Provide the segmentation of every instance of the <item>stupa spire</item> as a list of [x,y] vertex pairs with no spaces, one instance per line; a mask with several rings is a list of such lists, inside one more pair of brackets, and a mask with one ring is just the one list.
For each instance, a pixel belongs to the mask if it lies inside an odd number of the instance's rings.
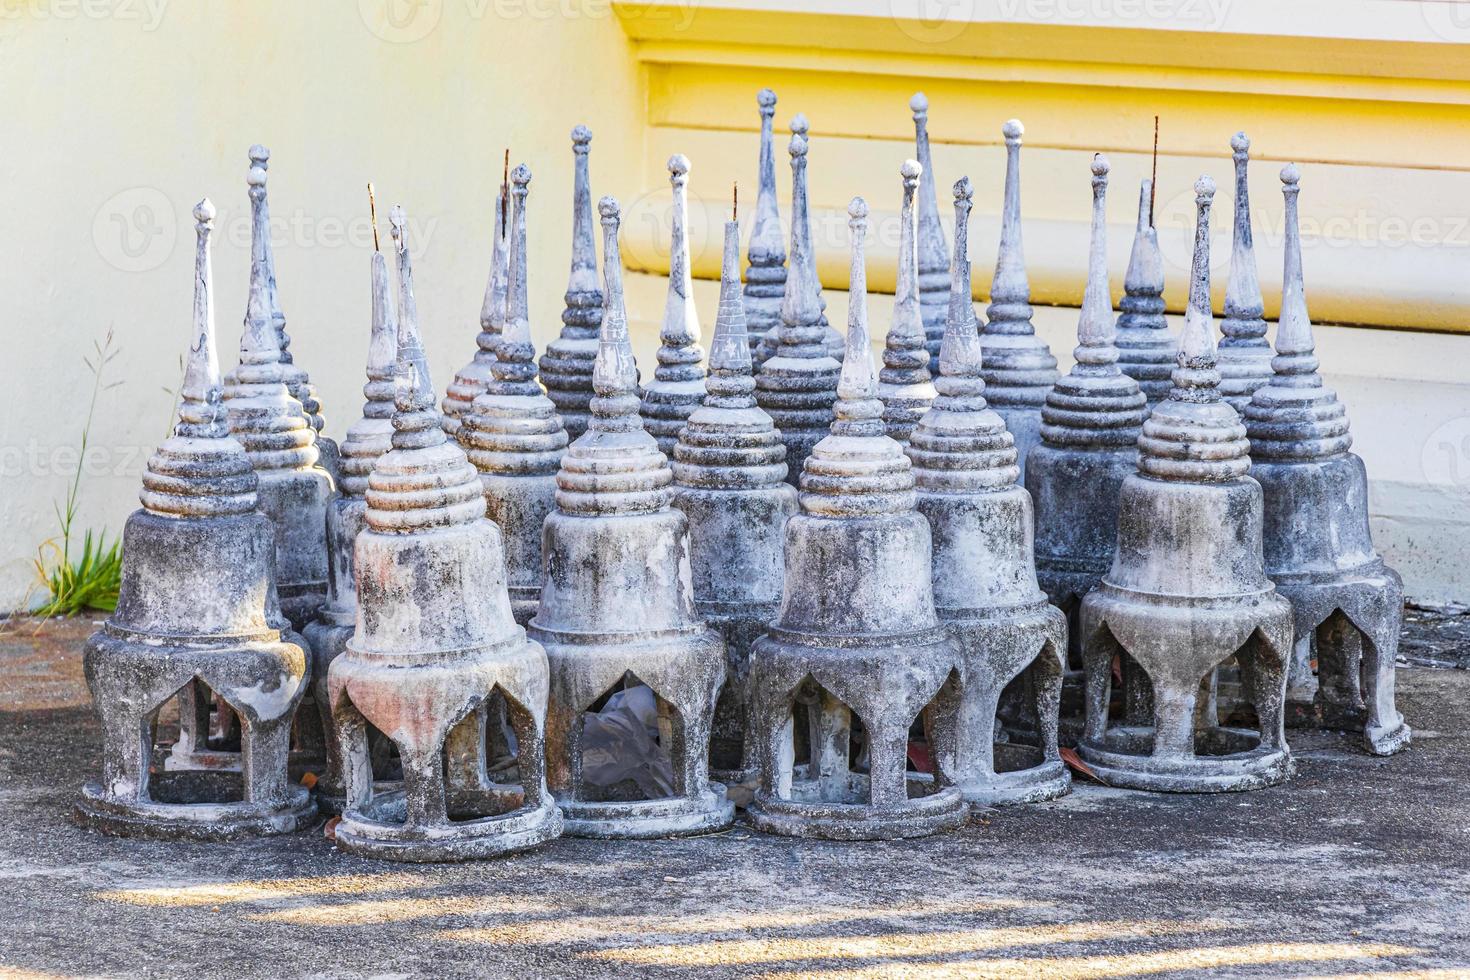
[[937,206],[936,178],[934,173],[927,122],[929,103],[923,92],[912,95],[909,104],[915,127],[916,157],[922,168],[922,181],[918,190],[917,277],[927,349],[931,358],[929,368],[931,374],[939,373],[938,356],[946,325],[950,282],[947,248]]
[[668,160],[672,197],[671,248],[667,297],[653,381],[645,389],[641,406],[646,428],[655,437],[662,452],[671,456],[679,433],[688,417],[702,401],[704,393],[703,349],[699,342],[700,330],[697,310],[694,302],[687,231],[687,188],[689,161],[683,154],[676,154]]
[[1165,317],[1163,261],[1152,219],[1153,180],[1145,177],[1140,186],[1137,225],[1124,284],[1125,291],[1119,305],[1121,311],[1116,327],[1120,369],[1137,382],[1151,404],[1167,396],[1170,386],[1169,377],[1174,358],[1175,340],[1169,331]]
[[506,321],[509,280],[509,198],[507,177],[500,185],[495,205],[490,271],[479,317],[479,331],[476,337],[477,348],[471,361],[459,370],[447,390],[442,403],[443,422],[447,433],[455,435],[474,398],[484,390],[489,381],[491,367],[496,357],[496,349]]
[[360,497],[366,492],[368,476],[376,459],[391,447],[391,425],[387,424],[394,414],[394,372],[396,364],[398,321],[386,260],[380,248],[375,248],[371,261],[372,322],[366,369],[367,381],[362,389],[365,398],[361,421],[349,429],[341,448],[342,455],[339,491],[343,496]]
[[[781,300],[786,280],[786,253],[780,221],[776,190],[774,154],[773,121],[777,96],[770,88],[764,88],[757,94],[758,110],[761,118],[760,133],[757,196],[754,221],[749,242],[744,302],[748,342],[753,354],[761,350],[763,338],[779,329]],[[766,355],[774,351],[776,340],[773,336]]]
[[1234,168],[1234,211],[1232,256],[1221,327],[1223,338],[1219,345],[1220,391],[1237,412],[1242,412],[1255,389],[1271,380],[1271,348],[1265,338],[1267,329],[1252,236],[1247,174],[1250,142],[1244,132],[1238,132],[1230,139]]
[[936,395],[929,369],[930,358],[922,316],[915,199],[924,178],[923,166],[916,160],[907,160],[900,169],[903,196],[900,213],[900,238],[893,317],[886,338],[882,369],[879,375],[879,393],[884,403],[884,420],[887,434],[903,444]]
[[257,479],[242,446],[231,438],[222,401],[223,391],[215,339],[215,315],[210,239],[216,209],[206,197],[195,208],[196,245],[192,337],[180,398],[179,418],[172,434],[149,459],[142,481],[141,502],[150,513],[175,517],[212,517],[249,514],[257,506]]
[[1023,257],[1020,200],[1020,150],[1025,126],[1016,118],[1005,122],[1002,131],[1007,151],[1001,234],[986,323],[981,332],[985,361],[985,377],[990,404],[1002,416],[1015,439],[1024,476],[1026,455],[1040,439],[1040,408],[1057,377],[1056,361],[1045,344],[1035,336],[1028,280]]
[[603,313],[603,294],[598,283],[594,224],[588,162],[592,133],[585,125],[577,125],[571,132],[574,157],[573,218],[571,267],[562,316],[563,326],[559,338],[548,345],[539,363],[541,380],[564,422],[569,436],[574,439],[586,429],[588,422],[588,403],[593,395],[592,364],[597,352],[599,328]]

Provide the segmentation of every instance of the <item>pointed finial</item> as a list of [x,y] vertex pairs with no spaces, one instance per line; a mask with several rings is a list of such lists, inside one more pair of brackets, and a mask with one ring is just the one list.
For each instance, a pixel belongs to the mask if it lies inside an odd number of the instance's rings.
[[1107,272],[1105,203],[1109,163],[1103,154],[1096,153],[1091,164],[1093,196],[1088,274],[1078,327],[1079,346],[1073,351],[1077,361],[1084,364],[1111,365],[1117,361],[1118,355]]
[[[691,364],[696,365],[704,353],[697,348],[700,332],[697,309],[694,303],[687,231],[687,186],[690,162],[684,154],[675,154],[669,158],[667,165],[672,192],[670,268],[665,310],[660,333],[659,370],[664,372],[664,376],[655,375],[660,380],[688,380],[684,369]],[[670,369],[679,374],[678,379],[668,375]]]
[[263,225],[265,237],[264,246],[268,304],[275,327],[282,363],[290,364],[294,361],[290,351],[290,338],[285,329],[285,317],[280,305],[274,260],[273,243],[270,238],[269,204],[265,188],[265,176],[269,166],[270,150],[261,144],[253,144],[248,152],[251,173],[257,169],[262,172],[259,209],[264,213]]
[[793,180],[792,219],[792,237],[787,282],[782,302],[781,317],[784,324],[816,324],[820,317],[817,285],[813,280],[814,265],[809,254],[811,243],[807,235],[809,228],[806,186],[806,139],[798,133],[792,136],[789,147]]
[[193,340],[180,393],[180,422],[175,434],[209,438],[221,438],[228,434],[225,411],[221,404],[223,390],[215,338],[215,310],[213,294],[210,240],[216,208],[206,197],[193,210],[196,226],[196,252],[193,315]]
[[252,363],[281,362],[280,345],[269,301],[268,215],[264,208],[266,173],[259,167],[253,167],[249,172],[247,179],[252,207],[252,225],[250,281],[244,332],[241,345],[242,361],[248,352]]
[[934,398],[928,366],[930,361],[921,309],[918,281],[916,194],[923,177],[922,164],[912,159],[904,162],[900,169],[903,195],[900,216],[900,240],[893,317],[885,341],[879,391],[885,404],[884,419],[888,434],[900,442],[905,442]]
[[405,211],[400,205],[394,205],[390,212],[390,225],[397,256],[399,283],[399,308],[396,406],[398,413],[395,418],[394,448],[420,448],[417,442],[401,442],[400,437],[405,436],[405,415],[432,415],[434,428],[438,428],[437,414],[434,410],[434,392],[420,335],[413,283],[412,263],[408,243]]
[[565,301],[568,307],[601,307],[603,299],[598,283],[593,212],[588,163],[592,133],[588,127],[579,124],[571,130],[574,155],[573,225],[571,267]]
[[[725,223],[719,304],[709,356],[709,374],[706,380],[707,397],[704,404],[720,407],[746,407],[754,405],[753,393],[752,360],[747,340],[745,316],[741,299],[739,273],[739,224],[733,220]],[[740,406],[728,404],[731,398],[740,398]]]
[[619,244],[620,206],[613,196],[604,196],[598,204],[604,239],[604,310],[592,382],[597,395],[593,402],[594,428],[604,428],[601,424],[619,418],[641,428],[638,422],[637,373],[629,338],[624,302]]
[[949,292],[949,273],[947,248],[937,206],[937,182],[933,168],[930,140],[927,128],[928,100],[921,91],[915,94],[909,102],[915,125],[916,158],[923,170],[923,178],[918,189],[917,210],[917,251],[916,274],[931,374],[938,371],[938,353],[946,323]]
[[[973,203],[973,185],[968,177],[963,177],[953,185],[955,221],[954,255],[951,265],[951,284],[945,331],[939,356],[940,376],[935,383],[941,397],[972,393],[980,399],[976,409],[985,407],[983,397],[984,383],[981,379],[982,351],[972,299],[971,269],[968,254],[968,225]],[[955,385],[957,379],[973,380],[973,384]]]
[[1259,284],[1252,237],[1248,184],[1249,140],[1244,132],[1237,132],[1230,141],[1235,169],[1233,241],[1231,271],[1226,296],[1223,328],[1228,338],[1253,339],[1264,336],[1266,326],[1263,318],[1264,304]]
[[1217,387],[1219,380],[1210,301],[1210,246],[1209,231],[1210,211],[1216,188],[1212,178],[1203,174],[1195,184],[1197,217],[1188,305],[1173,377],[1174,387],[1170,397],[1176,400],[1197,401],[1213,401],[1219,398]]
[[1031,332],[1029,322],[1033,312],[1029,303],[1030,294],[1023,253],[1019,182],[1020,150],[1024,128],[1020,120],[1012,119],[1003,124],[1003,134],[1007,151],[1001,234],[997,257],[997,263],[991,289],[991,303],[987,311],[993,332],[1009,332],[1003,324],[1024,324],[1020,332]]
[[492,354],[499,335],[504,329],[509,283],[509,254],[508,245],[510,218],[509,184],[508,175],[498,188],[492,234],[491,265],[483,298],[479,321],[483,338],[477,337],[477,343],[483,350],[487,341]]
[[1280,172],[1285,208],[1285,237],[1282,302],[1275,347],[1278,355],[1272,364],[1277,374],[1304,374],[1316,370],[1317,362],[1313,355],[1315,345],[1304,290],[1297,200],[1299,192],[1300,171],[1294,163],[1288,163]]
[[852,252],[849,291],[849,309],[845,356],[838,384],[838,399],[834,409],[837,418],[832,427],[833,434],[856,435],[874,435],[882,433],[881,417],[883,404],[877,399],[877,381],[873,366],[867,315],[866,271],[864,250],[868,224],[869,208],[862,197],[854,197],[849,206]]
[[794,136],[801,136],[805,138],[809,129],[809,123],[806,116],[802,113],[797,113],[792,119],[789,124],[789,129]]
[[1119,303],[1120,312],[1115,330],[1120,370],[1138,382],[1149,402],[1155,402],[1168,395],[1171,386],[1170,375],[1174,361],[1174,341],[1165,318],[1163,261],[1151,215],[1154,185],[1148,177],[1140,182],[1136,229],[1124,282],[1124,294]]
[[501,349],[511,346],[531,346],[527,273],[527,254],[525,207],[532,175],[528,167],[522,162],[509,175],[511,187],[511,218],[508,271],[508,303],[507,316],[501,338]]

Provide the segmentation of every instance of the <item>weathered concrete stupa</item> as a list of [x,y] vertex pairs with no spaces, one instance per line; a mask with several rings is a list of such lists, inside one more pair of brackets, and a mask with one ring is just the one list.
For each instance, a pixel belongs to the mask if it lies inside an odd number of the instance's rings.
[[[543,733],[549,682],[546,655],[512,619],[498,529],[486,518],[479,478],[463,452],[444,432],[419,335],[403,210],[395,206],[391,216],[399,269],[400,307],[392,449],[377,459],[368,478],[366,528],[356,539],[357,626],[345,653],[332,662],[329,673],[332,713],[345,760],[347,802],[335,834],[338,846],[352,853],[391,860],[422,862],[482,858],[535,846],[560,834],[561,817],[545,786]],[[503,697],[518,746],[519,784],[491,784],[483,771],[483,730],[479,709],[495,692]],[[402,790],[376,793],[369,751],[369,724],[397,746],[403,774]]]
[[252,209],[252,252],[249,298],[240,349],[240,362],[225,389],[224,401],[232,433],[245,449],[258,476],[260,508],[275,527],[276,579],[283,611],[298,631],[313,620],[326,598],[327,558],[325,531],[326,503],[334,488],[332,476],[319,465],[320,451],[315,427],[289,389],[294,372],[284,359],[270,299],[269,217],[266,205],[266,171],[254,166],[248,176]]
[[1231,265],[1221,324],[1222,339],[1219,345],[1220,390],[1226,401],[1239,413],[1243,413],[1255,390],[1272,380],[1272,348],[1266,339],[1267,327],[1253,244],[1247,176],[1250,143],[1245,133],[1239,132],[1231,139],[1234,167],[1234,215]]
[[1165,314],[1163,261],[1153,220],[1153,180],[1146,178],[1141,182],[1137,225],[1124,284],[1125,292],[1119,304],[1120,314],[1115,328],[1119,370],[1136,381],[1151,406],[1167,396],[1172,386],[1171,375],[1178,343],[1168,328]]
[[[543,542],[544,581],[539,609],[528,629],[546,647],[552,674],[547,755],[551,785],[565,816],[568,835],[611,838],[642,838],[702,833],[729,825],[734,813],[721,784],[708,782],[708,749],[716,699],[725,677],[725,643],[698,618],[693,597],[688,522],[682,512],[672,508],[672,470],[639,419],[635,366],[628,337],[617,236],[620,214],[616,200],[606,196],[599,203],[604,233],[606,303],[594,376],[596,390],[589,429],[568,448],[558,475],[557,509],[546,518]],[[584,717],[616,693],[644,685],[651,690],[657,705],[657,745],[671,768],[670,793],[652,797],[640,788],[595,785],[585,778]]]
[[476,350],[471,360],[456,373],[441,404],[445,432],[457,437],[463,416],[467,414],[475,398],[486,389],[491,377],[491,369],[496,357],[496,348],[505,325],[508,304],[510,251],[509,240],[509,180],[501,184],[496,202],[490,272],[479,318],[480,329],[476,337]]
[[670,270],[667,296],[653,381],[644,389],[641,410],[646,430],[655,437],[660,451],[671,456],[680,431],[688,417],[704,399],[704,350],[700,343],[699,319],[694,301],[687,234],[687,201],[686,190],[690,165],[684,154],[676,154],[668,160],[672,197]]
[[936,392],[929,369],[930,356],[926,346],[925,326],[922,315],[918,258],[915,195],[925,176],[920,162],[909,160],[902,165],[900,172],[903,194],[900,215],[900,237],[893,313],[882,356],[883,366],[878,375],[878,394],[884,406],[883,417],[886,434],[902,445],[906,444],[913,429],[935,399]]
[[715,778],[727,782],[744,782],[750,766],[746,736],[748,656],[751,644],[777,618],[783,586],[783,548],[785,520],[798,510],[796,489],[786,482],[786,450],[768,414],[756,406],[750,354],[740,293],[738,223],[726,222],[720,299],[711,351],[704,403],[690,417],[673,451],[674,505],[688,517],[693,590],[698,616],[725,636],[728,676],[717,703],[711,745],[711,764]]
[[986,387],[989,404],[1000,414],[1014,438],[1023,479],[1029,452],[1040,440],[1040,409],[1051,387],[1058,380],[1057,363],[1046,344],[1037,337],[1031,320],[1033,313],[1024,262],[1020,213],[1020,150],[1024,128],[1019,120],[1011,119],[1002,127],[1007,153],[1001,235],[986,322],[981,331]]
[[773,121],[777,96],[770,88],[758,92],[757,99],[761,121],[756,209],[747,252],[749,263],[745,272],[744,307],[750,350],[757,363],[762,359],[762,339],[769,335],[773,338],[765,357],[774,352],[776,332],[781,324],[781,308],[787,275],[786,257],[776,192],[773,137]]
[[509,313],[485,391],[477,396],[459,432],[459,442],[480,474],[488,516],[501,530],[509,592],[516,622],[524,626],[534,614],[539,603],[542,579],[542,524],[555,505],[556,474],[569,439],[560,416],[538,382],[529,319],[525,209],[531,173],[523,164],[512,173],[512,230],[509,246]]
[[[1067,636],[1065,619],[1038,587],[1032,552],[1033,507],[1029,494],[1017,485],[1016,450],[1001,418],[985,402],[978,324],[973,310],[967,239],[973,191],[968,177],[954,184],[955,232],[948,323],[940,355],[937,399],[913,432],[907,453],[913,465],[918,511],[928,519],[932,535],[934,600],[940,620],[952,624],[965,669],[955,779],[965,800],[977,805],[1026,802],[1056,798],[1070,788],[1070,776],[1058,752],[1058,719]],[[1036,745],[1005,737],[996,724],[1002,691],[1023,674],[1035,717]]]
[[927,125],[929,103],[923,92],[913,95],[909,103],[915,126],[916,158],[922,169],[922,182],[918,190],[917,247],[917,279],[927,351],[930,355],[929,372],[936,377],[939,372],[939,352],[945,330],[950,297],[950,271],[946,244],[937,204],[937,189]]
[[327,508],[326,522],[329,557],[327,600],[316,620],[302,631],[312,654],[312,695],[322,724],[326,765],[315,786],[319,809],[328,813],[339,814],[346,801],[342,752],[331,717],[328,673],[330,664],[344,652],[356,626],[358,601],[354,561],[356,539],[366,526],[368,478],[378,458],[392,448],[394,403],[394,370],[396,361],[398,324],[386,261],[377,245],[375,224],[375,247],[371,262],[372,319],[362,417],[348,429],[341,447],[341,478]]
[[573,223],[571,268],[562,316],[563,326],[559,338],[549,343],[539,362],[540,380],[562,419],[569,437],[575,439],[587,429],[589,416],[588,403],[593,396],[592,370],[598,347],[598,330],[603,316],[603,295],[598,283],[594,223],[588,166],[588,156],[592,134],[586,126],[578,125],[571,132],[574,156]]
[[[197,242],[191,348],[181,392],[180,419],[172,434],[148,461],[140,497],[143,507],[128,518],[123,537],[124,562],[117,608],[84,649],[85,674],[103,729],[102,779],[86,783],[74,815],[81,825],[111,834],[159,838],[222,839],[293,831],[311,822],[317,811],[305,788],[287,783],[287,764],[292,717],[310,679],[307,655],[279,611],[273,577],[273,532],[270,520],[256,509],[258,479],[243,448],[228,432],[216,349],[209,240],[215,209],[207,199],[195,208]],[[171,697],[191,692],[200,680],[241,718],[241,768],[151,772],[160,709]],[[266,313],[263,253],[256,247],[251,258],[261,277],[252,298]],[[196,701],[193,709],[207,712],[207,702]],[[206,718],[196,720],[199,733],[207,727]]]
[[[746,816],[757,829],[780,834],[854,840],[921,836],[962,825],[968,810],[954,785],[962,667],[958,647],[934,612],[929,524],[915,509],[914,478],[902,448],[884,433],[868,337],[863,246],[868,208],[859,197],[850,204],[853,249],[847,349],[833,428],[807,459],[801,481],[801,512],[786,521],[786,582],[779,619],[751,650],[750,730],[759,782]],[[928,779],[909,777],[910,728],[922,714],[933,773]]]
[[830,355],[825,343],[826,328],[813,263],[809,259],[810,242],[806,200],[806,139],[797,133],[790,142],[794,186],[792,248],[781,314],[782,320],[776,352],[762,363],[756,377],[756,402],[775,422],[787,450],[788,480],[795,485],[803,462],[814,445],[825,437],[833,418],[832,406],[836,396],[841,362]]
[[[1117,551],[1111,570],[1082,604],[1081,623],[1087,691],[1086,733],[1077,753],[1109,785],[1162,791],[1207,792],[1254,789],[1284,781],[1292,769],[1284,734],[1284,700],[1293,615],[1290,603],[1276,592],[1262,565],[1262,487],[1247,475],[1250,465],[1245,428],[1219,393],[1209,289],[1209,210],[1215,186],[1203,176],[1195,185],[1198,214],[1188,307],[1170,397],[1156,405],[1139,438],[1138,472],[1125,480],[1120,501]],[[1207,712],[1198,711],[1201,690],[1221,663],[1233,655],[1240,666],[1244,700],[1258,715],[1257,730],[1223,727]],[[1110,723],[1108,712],[1112,664],[1120,654],[1131,667],[1141,668],[1150,683],[1153,726]]]
[[1408,746],[1412,732],[1396,708],[1394,668],[1403,609],[1402,580],[1375,552],[1370,536],[1366,474],[1362,459],[1349,451],[1352,442],[1345,408],[1320,376],[1304,291],[1297,207],[1299,172],[1294,164],[1280,171],[1285,199],[1285,257],[1281,314],[1276,336],[1273,380],[1256,390],[1245,412],[1252,462],[1251,474],[1263,487],[1265,503],[1264,555],[1266,572],[1295,610],[1295,640],[1287,687],[1288,723],[1361,729],[1370,752],[1388,756]]
[[1042,410],[1042,442],[1033,449],[1024,482],[1036,507],[1036,561],[1038,578],[1052,604],[1067,613],[1076,654],[1081,652],[1077,616],[1082,600],[1111,568],[1118,539],[1119,497],[1124,480],[1137,471],[1138,439],[1147,408],[1137,382],[1120,370],[1107,273],[1105,202],[1109,165],[1104,155],[1095,154],[1092,164],[1092,211],[1088,277],[1078,323],[1078,345],[1074,351],[1075,365],[1049,392]]
[[[320,464],[335,481],[337,477],[338,446],[334,441],[322,434],[325,422],[316,390],[304,368],[295,363],[294,356],[290,350],[290,338],[286,331],[286,320],[279,301],[273,246],[270,236],[269,204],[263,185],[259,206],[266,232],[264,245],[267,275],[267,292],[271,317],[275,327],[288,390],[292,396],[302,403],[304,414],[314,431]],[[250,168],[268,171],[270,152],[268,148],[258,144],[249,149]],[[233,373],[225,379],[226,396],[236,382]]]

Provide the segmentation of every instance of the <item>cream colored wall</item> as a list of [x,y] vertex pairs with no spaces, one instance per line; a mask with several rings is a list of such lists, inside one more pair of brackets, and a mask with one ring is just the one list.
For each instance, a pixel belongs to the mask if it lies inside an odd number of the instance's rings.
[[182,3],[168,0],[9,0],[0,7],[0,88],[6,95],[0,126],[0,183],[5,210],[0,238],[0,307],[5,318],[6,355],[0,362],[7,407],[0,425],[0,610],[25,598],[34,548],[54,530],[53,502],[64,495],[90,378],[81,357],[112,327],[120,352],[108,374],[124,383],[101,397],[82,494],[81,525],[117,531],[136,504],[140,468],[166,431],[189,328],[193,239],[190,209],[205,194],[219,209],[214,259],[220,345],[232,365],[243,315],[248,273],[247,147],[258,141],[272,148],[270,188],[280,291],[297,357],[319,386],[334,437],[358,414],[369,313],[366,180],[376,181],[380,207],[402,202],[414,233],[417,293],[434,378],[441,387],[471,352],[488,262],[489,222],[504,146],[533,169],[529,233],[532,316],[538,345],[555,335],[566,278],[570,232],[570,127],[590,124],[595,195],[638,187],[643,95],[629,43],[607,4],[495,0],[430,0],[415,7],[396,0],[397,24],[373,19],[381,0]]

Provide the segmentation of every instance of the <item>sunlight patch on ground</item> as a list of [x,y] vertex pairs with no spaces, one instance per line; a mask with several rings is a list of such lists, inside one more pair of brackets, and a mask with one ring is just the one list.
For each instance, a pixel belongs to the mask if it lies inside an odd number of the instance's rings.
[[252,921],[313,927],[328,926],[358,926],[456,915],[471,916],[511,916],[519,914],[553,914],[558,908],[546,902],[499,896],[445,896],[441,897],[387,898],[331,904],[316,904],[252,914],[245,917]]
[[378,875],[334,875],[330,877],[206,883],[191,885],[120,889],[95,893],[95,897],[103,900],[150,907],[184,907],[253,902],[269,902],[292,898],[322,895],[358,895],[402,889],[420,889],[437,886],[436,882],[406,873],[387,873]]

